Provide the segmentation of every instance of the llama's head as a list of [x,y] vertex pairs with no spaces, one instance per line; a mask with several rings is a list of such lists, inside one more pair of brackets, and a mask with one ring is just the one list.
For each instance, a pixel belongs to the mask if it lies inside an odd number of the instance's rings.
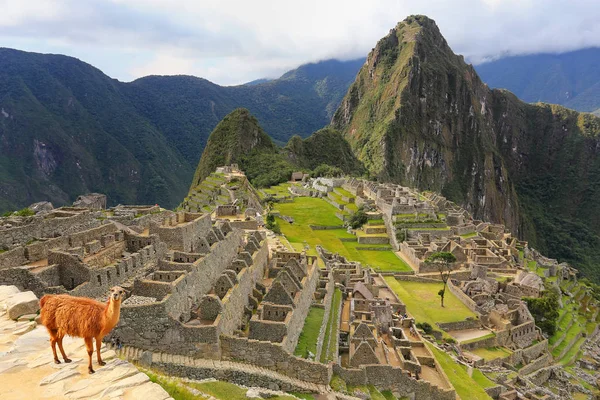
[[126,293],[124,289],[118,286],[115,286],[110,289],[109,301],[118,302],[120,303],[123,299],[124,298]]

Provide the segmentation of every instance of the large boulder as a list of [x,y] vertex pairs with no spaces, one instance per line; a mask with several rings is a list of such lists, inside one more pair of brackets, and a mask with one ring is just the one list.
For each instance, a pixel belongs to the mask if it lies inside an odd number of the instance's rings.
[[8,298],[20,292],[18,288],[17,287],[12,285],[8,286],[6,285],[2,285],[4,286],[0,286],[0,303],[3,302]]
[[41,212],[48,212],[53,210],[54,208],[51,202],[45,201],[41,201],[43,202],[39,202],[31,204],[28,208],[32,210],[33,212],[37,214]]
[[22,292],[15,294],[7,299],[6,299],[5,303],[7,308],[8,317],[13,320],[23,315],[28,314],[34,314],[38,312],[40,308],[38,299],[35,294],[31,290],[26,292]]

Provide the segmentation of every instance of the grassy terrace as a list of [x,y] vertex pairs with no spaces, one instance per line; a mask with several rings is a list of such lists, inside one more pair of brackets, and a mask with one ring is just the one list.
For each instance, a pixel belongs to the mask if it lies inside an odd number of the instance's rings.
[[430,283],[406,281],[399,281],[392,277],[385,277],[386,281],[390,287],[406,305],[408,311],[416,320],[416,322],[427,322],[435,328],[438,321],[442,323],[462,321],[469,317],[475,318],[477,316],[447,289],[444,301],[445,307],[440,307],[440,298],[437,293],[442,287],[442,283]]
[[261,189],[260,188],[259,193],[261,192],[267,195],[282,197],[289,196],[291,195],[288,189],[293,184],[289,183],[282,183],[282,184],[268,188]]
[[492,398],[485,392],[484,387],[496,386],[495,384],[478,371],[480,374],[473,374],[474,377],[470,377],[463,366],[457,363],[447,354],[439,350],[434,346],[427,342],[425,342],[434,355],[461,399],[471,399],[476,400]]
[[296,348],[294,354],[298,356],[306,358],[309,352],[316,356],[318,338],[324,315],[324,309],[316,307],[311,307],[307,317]]
[[578,334],[582,332],[582,326],[579,324],[586,322],[579,320],[584,318],[579,316],[573,322],[571,326],[564,334],[564,338],[552,351],[552,355],[557,358],[563,350],[574,340]]
[[511,353],[511,351],[505,348],[501,347],[492,347],[488,348],[479,348],[474,350],[470,350],[470,352],[482,358],[487,361],[495,360],[495,359],[508,357]]
[[[142,370],[149,376],[150,381],[158,384],[175,400],[191,400],[208,398],[212,398],[220,400],[247,400],[246,394],[249,389],[243,388],[234,384],[222,381],[214,381],[198,383],[190,382],[184,382],[179,379],[161,375],[149,370]],[[273,400],[294,400],[296,397],[285,395],[270,397]],[[295,396],[309,400],[315,400],[312,395],[294,394]],[[195,391],[201,391],[200,395]]]
[[[295,222],[291,224],[280,219],[278,221],[282,232],[296,250],[301,250],[306,242],[311,248],[310,254],[315,254],[314,249],[316,245],[320,245],[329,251],[338,253],[352,261],[358,261],[365,265],[369,265],[377,269],[389,271],[412,271],[409,266],[393,252],[389,249],[389,245],[359,245],[356,241],[342,242],[339,238],[356,239],[354,235],[347,233],[345,229],[323,230],[312,230],[308,225],[335,226],[340,226],[344,223],[335,216],[337,209],[323,199],[303,197],[296,197],[292,203],[276,203],[276,209],[282,215],[291,216]],[[377,249],[381,248],[386,250],[364,250],[359,247],[365,247]]]
[[335,356],[335,349],[338,338],[340,304],[342,300],[342,294],[341,290],[336,288],[333,295],[331,309],[327,325],[323,342],[323,347],[320,358],[321,363],[325,363],[333,360]]
[[343,196],[349,198],[355,198],[355,195],[354,195],[348,191],[340,187],[338,187],[334,189],[334,191]]

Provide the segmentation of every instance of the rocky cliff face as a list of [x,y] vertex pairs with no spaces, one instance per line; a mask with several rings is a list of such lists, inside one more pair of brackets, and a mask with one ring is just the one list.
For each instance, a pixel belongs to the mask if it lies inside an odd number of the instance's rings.
[[[423,16],[411,16],[391,30],[374,48],[333,118],[332,125],[342,131],[359,159],[378,178],[420,188],[438,191],[462,205],[476,217],[506,224],[509,229],[554,255],[576,261],[575,254],[551,252],[555,239],[548,240],[546,229],[538,221],[553,218],[558,215],[567,220],[582,218],[581,206],[590,202],[598,180],[598,144],[599,120],[589,114],[581,114],[557,106],[525,104],[508,92],[489,89],[480,79],[473,68],[451,50],[433,20]],[[582,219],[596,241],[600,227]],[[544,188],[539,184],[550,178],[555,182],[554,188]],[[581,152],[582,160],[574,160],[575,151]],[[578,182],[576,175],[585,176]],[[555,221],[552,226],[564,225]],[[574,194],[572,185],[578,188]]]
[[480,80],[471,66],[466,65],[461,57],[453,54],[434,22],[426,17],[417,16],[409,18],[395,27],[385,38],[381,39],[370,55],[333,119],[333,125],[343,131],[360,158],[374,175],[382,179],[440,192],[463,205],[476,216],[505,223],[513,229],[519,226],[519,202],[503,159],[496,151],[496,147],[491,108],[492,93]]

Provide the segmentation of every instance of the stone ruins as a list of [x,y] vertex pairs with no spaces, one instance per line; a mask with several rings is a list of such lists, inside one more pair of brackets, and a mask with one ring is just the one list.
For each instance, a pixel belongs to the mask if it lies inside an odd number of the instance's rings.
[[[575,269],[542,256],[506,231],[503,226],[473,219],[469,213],[436,193],[420,193],[398,185],[376,183],[352,178],[308,179],[290,188],[290,196],[321,196],[344,214],[364,206],[370,220],[383,222],[368,224],[358,236],[359,244],[386,244],[413,268],[413,273],[394,274],[356,263],[318,247],[318,257],[283,246],[270,231],[263,229],[263,209],[257,193],[237,166],[220,167],[188,195],[176,212],[156,206],[117,206],[106,209],[106,197],[98,194],[80,196],[72,207],[44,208],[29,218],[13,216],[0,219],[0,284],[12,285],[40,296],[46,293],[64,293],[101,299],[112,286],[119,285],[127,290],[119,324],[106,340],[123,344],[121,355],[168,374],[199,379],[216,376],[241,384],[288,391],[324,393],[331,391],[329,384],[335,374],[351,385],[371,385],[410,398],[455,399],[454,389],[401,301],[383,278],[393,274],[397,279],[439,283],[439,271],[426,260],[433,252],[451,252],[456,258],[447,288],[479,317],[435,326],[432,334],[440,339],[443,331],[451,335],[475,334],[478,339],[454,345],[464,365],[505,368],[520,365],[519,378],[540,386],[552,361],[547,342],[522,298],[540,296],[545,286],[539,275],[527,269],[523,260],[536,260],[543,276],[556,278],[557,283],[576,280]],[[317,354],[304,358],[293,355],[311,306],[324,309],[325,322],[331,314],[335,296],[339,296],[339,320],[332,333],[334,340],[317,342]],[[507,358],[488,363],[469,351],[499,346],[512,350]],[[487,390],[494,398],[512,399],[519,386],[514,380]],[[332,362],[316,362],[325,354]]]

